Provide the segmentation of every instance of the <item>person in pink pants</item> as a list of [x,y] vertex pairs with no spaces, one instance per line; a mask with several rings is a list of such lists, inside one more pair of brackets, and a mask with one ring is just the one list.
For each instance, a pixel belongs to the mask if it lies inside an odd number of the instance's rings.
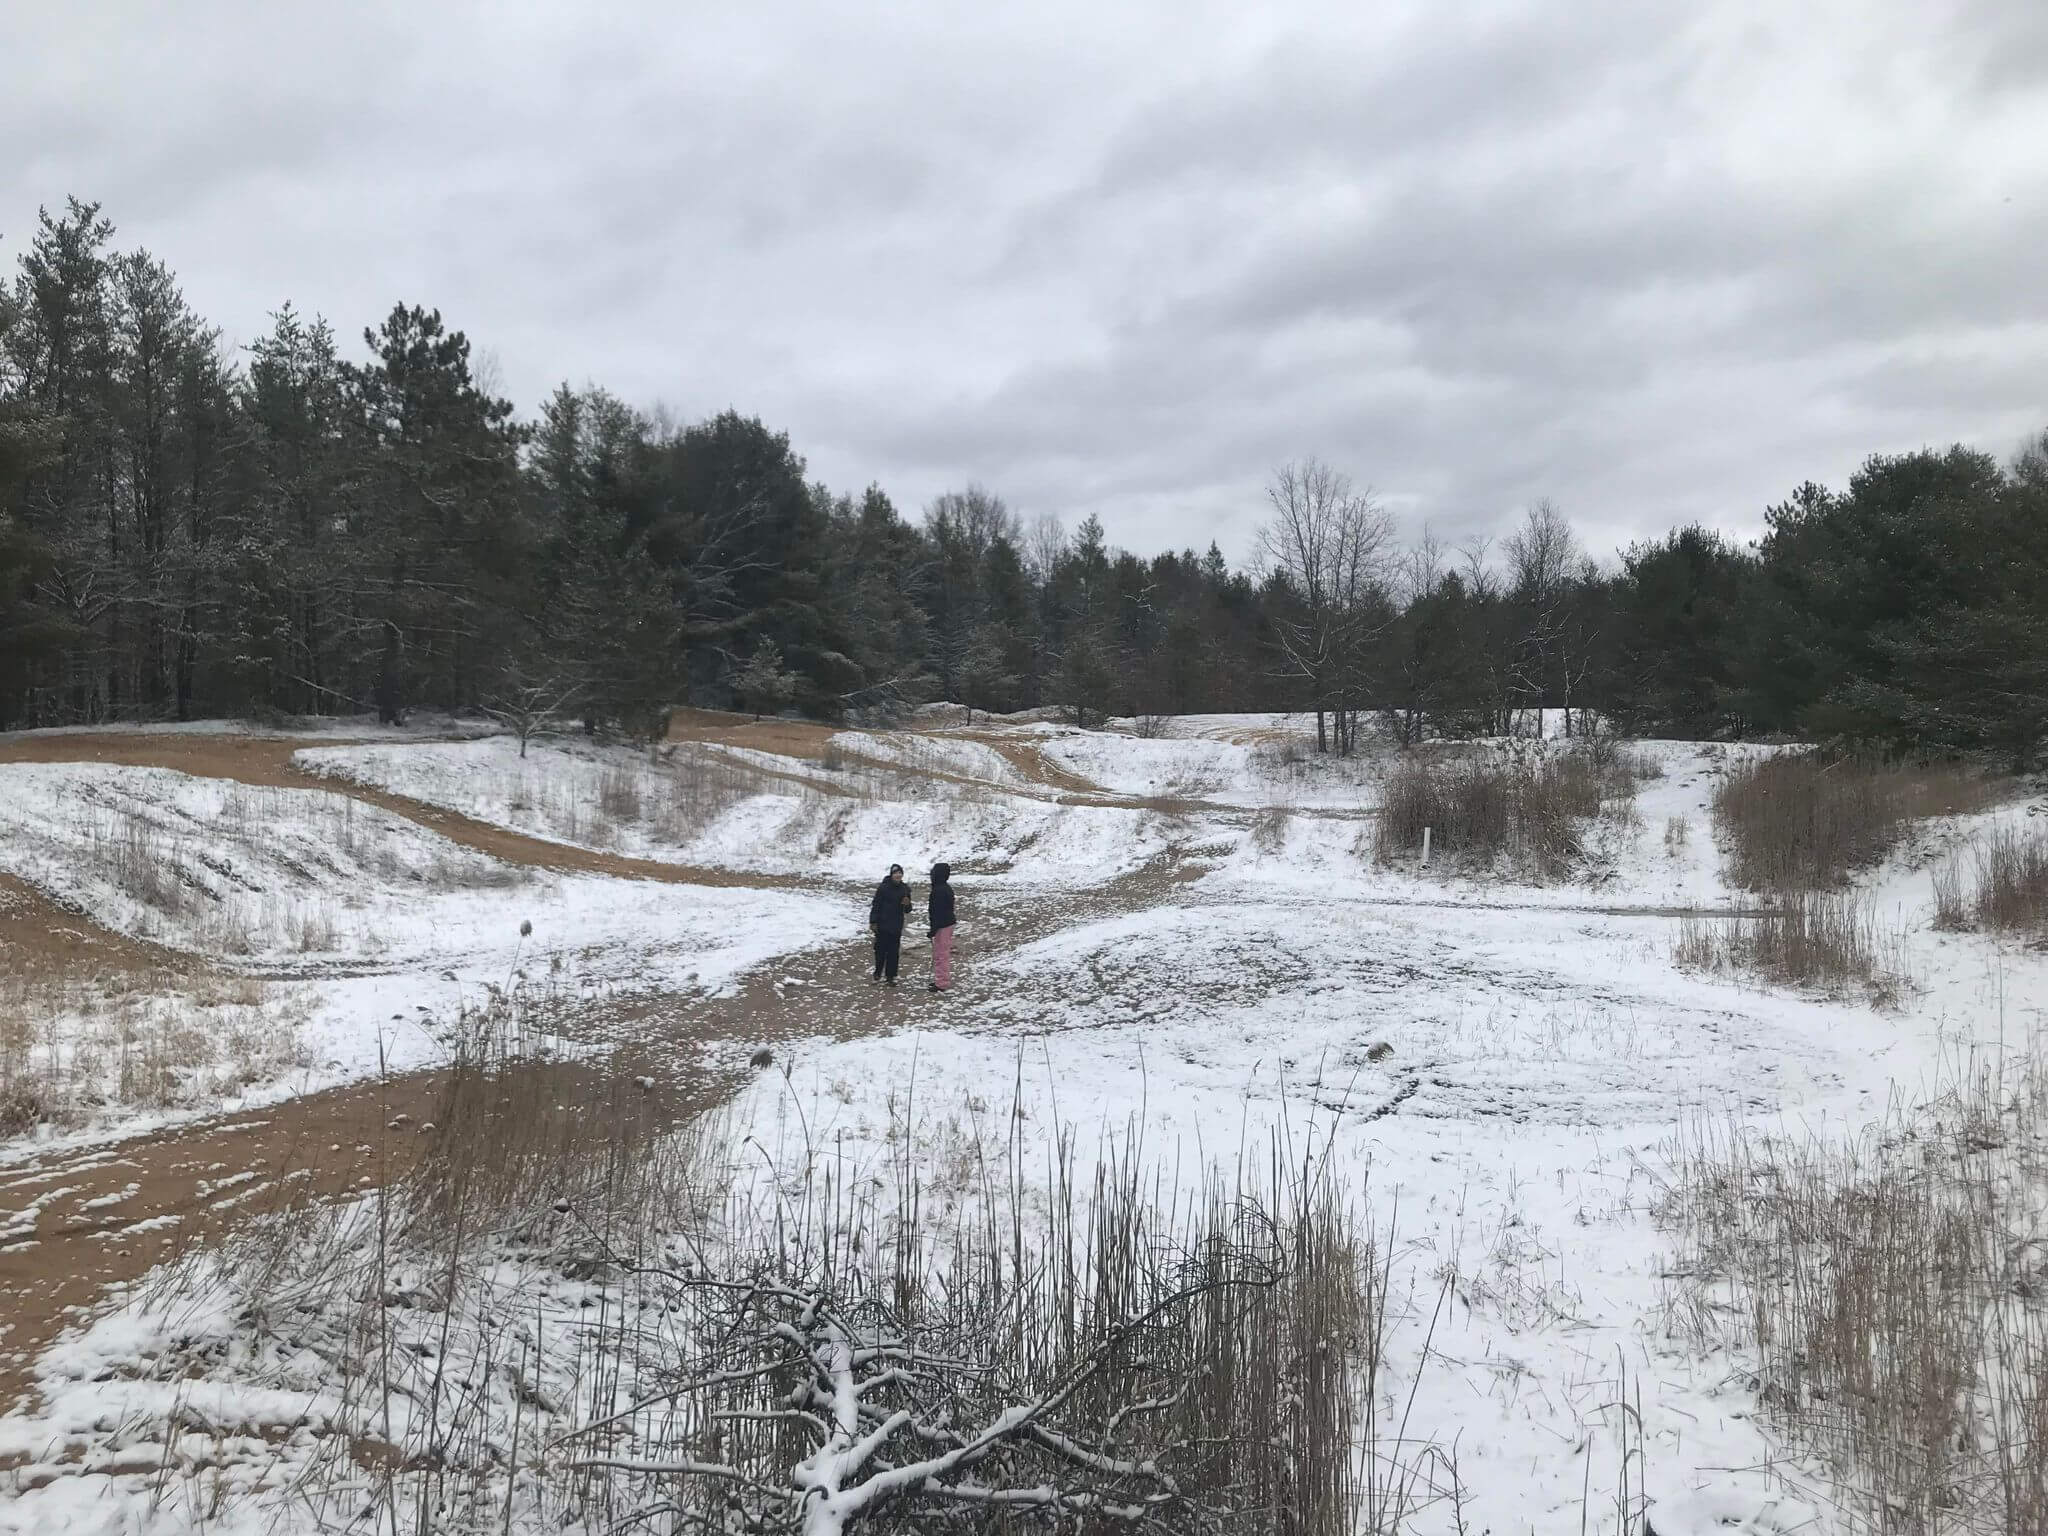
[[950,884],[950,866],[944,862],[933,866],[928,899],[928,923],[933,953],[932,992],[944,992],[951,987],[951,960],[956,915],[954,894]]

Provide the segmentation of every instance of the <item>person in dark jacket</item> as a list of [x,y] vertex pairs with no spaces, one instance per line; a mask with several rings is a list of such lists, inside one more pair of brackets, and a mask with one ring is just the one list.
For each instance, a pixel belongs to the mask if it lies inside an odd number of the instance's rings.
[[874,942],[874,980],[895,986],[899,967],[901,939],[912,903],[912,896],[900,865],[892,865],[871,902],[869,925]]
[[950,866],[944,862],[933,866],[928,900],[928,920],[933,952],[933,971],[930,989],[935,992],[943,992],[951,987],[951,958],[956,917],[954,893],[950,885]]

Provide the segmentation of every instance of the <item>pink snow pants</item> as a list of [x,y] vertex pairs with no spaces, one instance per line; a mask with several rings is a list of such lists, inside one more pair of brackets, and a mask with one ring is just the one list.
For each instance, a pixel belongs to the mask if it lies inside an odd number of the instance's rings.
[[932,934],[933,983],[942,990],[950,987],[950,972],[954,930],[951,925]]

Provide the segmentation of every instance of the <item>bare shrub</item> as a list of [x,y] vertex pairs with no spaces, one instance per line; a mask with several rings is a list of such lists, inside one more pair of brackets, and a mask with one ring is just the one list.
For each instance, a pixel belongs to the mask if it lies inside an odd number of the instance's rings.
[[1288,735],[1275,740],[1264,741],[1252,748],[1249,755],[1255,771],[1262,777],[1282,778],[1289,777],[1307,764],[1310,754],[1306,742],[1296,736]]
[[0,1082],[0,1139],[21,1135],[52,1118],[50,1108],[43,1095],[33,1084],[20,1081]]
[[1979,1064],[1928,1103],[1899,1111],[1853,1140],[1795,1139],[1746,1126],[1694,1128],[1677,1146],[1672,1183],[1658,1213],[1678,1248],[1667,1312],[1701,1352],[1732,1346],[1752,1365],[1763,1410],[1800,1450],[1825,1462],[1859,1530],[2022,1536],[2048,1526],[2048,1258],[2048,1074],[2038,1047],[2002,1068]]
[[1798,891],[1782,894],[1771,908],[1759,913],[1682,919],[1674,946],[1674,960],[1687,968],[1749,972],[1780,985],[1838,992],[1861,987],[1879,1004],[1897,1003],[1907,984],[1903,934],[1881,923],[1870,900],[1845,893]]
[[1733,882],[1751,890],[1834,889],[1846,884],[1854,872],[1880,863],[1900,841],[1913,818],[1968,813],[1992,805],[2004,791],[2001,783],[1959,764],[1886,764],[1870,758],[1804,751],[1749,758],[1730,768],[1713,797],[1713,818],[1731,853]]
[[[1160,1212],[1141,1195],[1150,1175],[1112,1159],[1083,1203],[1067,1163],[1052,1208],[1036,1221],[1013,1209],[935,1232],[912,1219],[900,1199],[887,1208],[818,1179],[785,1204],[790,1220],[779,1232],[744,1223],[726,1265],[706,1278],[671,1269],[664,1295],[692,1319],[687,1346],[642,1379],[642,1393],[668,1408],[659,1422],[629,1401],[574,1437],[575,1468],[608,1471],[620,1513],[663,1500],[710,1521],[737,1498],[748,1528],[770,1531],[974,1532],[985,1528],[992,1507],[1082,1524],[1126,1510],[1161,1528],[1335,1534],[1352,1528],[1358,1505],[1353,1448],[1361,1431],[1353,1364],[1365,1357],[1382,1277],[1335,1202],[1290,1191],[1212,1188],[1178,1210]],[[615,1429],[622,1411],[652,1432],[623,1448]]]
[[1615,756],[1600,757],[1589,745],[1550,750],[1540,744],[1508,743],[1497,747],[1453,754],[1412,753],[1403,757],[1386,778],[1376,841],[1377,857],[1384,863],[1419,852],[1425,827],[1431,830],[1433,851],[1465,864],[1486,867],[1502,864],[1520,872],[1553,879],[1568,875],[1584,855],[1584,825],[1604,813],[1622,820],[1633,816],[1634,777]]
[[1255,849],[1265,857],[1277,857],[1285,851],[1292,816],[1285,807],[1271,807],[1258,813],[1252,823],[1251,840]]
[[1172,716],[1155,713],[1144,713],[1136,716],[1133,721],[1133,734],[1142,739],[1160,739],[1170,735]]
[[1664,764],[1641,747],[1611,735],[1595,734],[1577,739],[1578,746],[1611,794],[1633,793],[1622,786],[1662,779],[1667,774]]

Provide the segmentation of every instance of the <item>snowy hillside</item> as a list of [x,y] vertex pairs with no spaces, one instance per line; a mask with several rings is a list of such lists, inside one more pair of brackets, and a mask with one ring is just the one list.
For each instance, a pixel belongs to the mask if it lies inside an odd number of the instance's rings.
[[[1857,989],[1802,990],[1676,963],[1683,933],[1752,919],[1764,898],[1730,884],[1711,809],[1715,787],[1752,749],[1645,742],[1611,767],[1562,877],[1381,843],[1377,814],[1400,763],[1379,752],[1342,764],[1305,754],[1300,720],[1214,716],[1157,736],[994,722],[957,732],[821,733],[803,753],[694,742],[662,751],[506,739],[308,745],[292,765],[322,787],[259,787],[151,766],[0,762],[0,865],[113,932],[306,989],[305,1071],[255,1091],[276,1100],[301,1087],[436,1058],[444,1043],[417,1022],[518,973],[567,996],[648,998],[624,1033],[590,1034],[579,1050],[648,1050],[682,1068],[718,1039],[773,1038],[771,1060],[725,1109],[731,1144],[763,1150],[735,1187],[795,1188],[783,1156],[825,1148],[848,1188],[885,1189],[905,1155],[945,1169],[959,1211],[989,1197],[963,1170],[999,1154],[1006,1177],[1040,1181],[1066,1148],[1135,1133],[1163,1182],[1307,1138],[1344,1186],[1365,1192],[1397,1258],[1388,1345],[1410,1440],[1457,1449],[1461,1507],[1434,1500],[1411,1522],[1415,1532],[1618,1530],[1611,1511],[1587,1504],[1587,1459],[1636,1451],[1658,1533],[1838,1531],[1813,1468],[1785,1455],[1728,1358],[1694,1353],[1670,1327],[1670,1253],[1654,1214],[1671,1180],[1674,1139],[1708,1125],[1791,1125],[1848,1137],[1958,1060],[2038,1028],[2048,1001],[2048,955],[1980,933],[1934,931],[1934,880],[1946,861],[2039,818],[2025,797],[1927,818],[1856,885],[1903,975],[1878,1004]],[[139,1300],[39,1358],[40,1397],[0,1419],[0,1453],[41,1463],[101,1452],[100,1423],[136,1423],[162,1408],[160,1389],[106,1370],[157,1329]],[[150,1480],[118,1466],[24,1483],[9,1519],[118,1530]],[[253,1365],[210,1378],[210,1412],[261,1420],[342,1412],[321,1374],[286,1387]],[[863,921],[870,889],[891,861],[913,874],[905,990],[873,987]],[[924,993],[923,871],[943,859],[958,870],[960,985],[944,999]],[[572,1350],[576,1302],[542,1300],[530,1348]],[[242,1360],[241,1325],[226,1311],[203,1321]],[[150,1464],[172,1452],[138,1428]],[[1444,763],[1495,761],[1457,747]]]

